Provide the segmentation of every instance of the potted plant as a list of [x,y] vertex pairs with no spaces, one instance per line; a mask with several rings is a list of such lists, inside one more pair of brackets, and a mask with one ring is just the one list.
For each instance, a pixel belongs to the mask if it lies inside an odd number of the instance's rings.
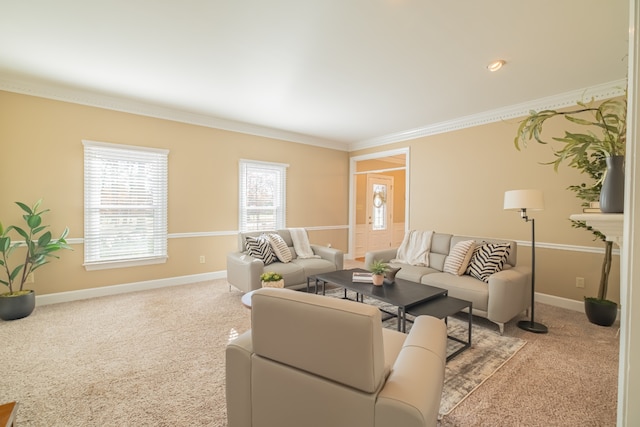
[[378,260],[373,260],[369,267],[369,270],[372,274],[373,285],[379,286],[382,285],[384,281],[385,273],[389,268],[385,262]]
[[267,287],[284,288],[284,282],[283,277],[279,273],[271,272],[266,272],[260,275],[262,283],[262,287]]
[[[39,210],[42,200],[38,200],[32,207],[20,202],[15,202],[25,213],[23,217],[27,227],[11,225],[5,229],[0,222],[0,282],[8,287],[8,292],[0,294],[0,318],[4,320],[13,320],[25,317],[31,314],[35,306],[35,291],[23,288],[32,273],[36,270],[50,262],[52,258],[59,258],[53,253],[62,249],[70,249],[65,239],[68,233],[67,227],[58,239],[52,239],[52,232],[45,230],[50,226],[42,225],[42,215],[50,210]],[[9,259],[16,249],[24,247],[24,255],[18,251],[17,256],[23,256],[22,262],[16,265],[10,265]],[[10,234],[14,230],[24,241],[12,242]]]
[[[579,199],[583,200],[582,207],[589,207],[591,203],[599,200],[602,212],[621,212],[624,201],[624,175],[623,166],[626,138],[626,97],[619,99],[611,99],[603,102],[597,107],[578,102],[580,108],[571,111],[561,112],[553,110],[532,111],[528,117],[520,123],[514,143],[518,150],[532,140],[542,144],[549,144],[540,137],[546,120],[558,117],[563,117],[570,122],[586,127],[587,131],[583,133],[565,132],[564,137],[552,137],[560,145],[560,149],[554,149],[555,160],[547,163],[557,171],[560,164],[564,162],[586,174],[593,180],[590,184],[584,183],[568,187]],[[585,297],[585,312],[592,323],[609,327],[615,320],[617,313],[617,303],[606,299],[609,274],[611,267],[613,242],[607,241],[603,234],[589,226],[583,221],[572,221],[572,227],[585,229],[592,232],[596,238],[605,242],[605,251],[597,297]]]

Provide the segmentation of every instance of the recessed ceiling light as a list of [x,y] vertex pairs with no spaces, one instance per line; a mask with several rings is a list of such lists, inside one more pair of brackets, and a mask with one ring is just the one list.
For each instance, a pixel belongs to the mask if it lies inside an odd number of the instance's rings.
[[487,69],[492,72],[498,71],[498,70],[502,68],[502,66],[507,62],[503,60],[497,60],[492,62],[487,65]]

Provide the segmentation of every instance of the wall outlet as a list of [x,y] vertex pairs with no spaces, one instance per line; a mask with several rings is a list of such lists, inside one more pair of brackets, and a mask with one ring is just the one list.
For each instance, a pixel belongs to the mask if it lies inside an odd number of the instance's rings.
[[34,283],[35,281],[35,273],[31,272],[27,277],[25,283]]
[[199,262],[201,263],[205,263],[205,256],[203,255],[202,254],[199,258]]
[[579,288],[585,288],[585,279],[582,277],[576,277],[576,287]]

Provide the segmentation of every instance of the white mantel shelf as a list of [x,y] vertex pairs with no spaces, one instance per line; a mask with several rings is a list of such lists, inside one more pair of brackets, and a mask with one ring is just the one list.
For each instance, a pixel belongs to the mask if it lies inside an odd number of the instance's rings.
[[599,231],[605,235],[607,241],[612,241],[622,248],[623,222],[624,214],[615,214],[593,213],[591,214],[575,214],[570,216],[570,220],[581,221],[585,221],[587,225]]

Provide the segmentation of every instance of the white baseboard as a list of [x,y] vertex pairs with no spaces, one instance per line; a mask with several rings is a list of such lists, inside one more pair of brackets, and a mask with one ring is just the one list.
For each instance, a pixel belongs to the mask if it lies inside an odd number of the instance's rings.
[[[72,291],[41,295],[36,296],[37,305],[43,305],[74,301],[91,298],[159,288],[182,285],[218,279],[222,279],[226,278],[226,271],[214,272],[160,279],[147,281],[116,285]],[[584,302],[546,294],[536,293],[535,297],[537,302],[584,313]],[[345,254],[345,259],[352,259],[351,254]],[[620,314],[618,309],[618,319]]]
[[109,286],[72,291],[41,295],[36,295],[36,301],[38,305],[43,305],[59,303],[91,298],[152,289],[188,284],[217,279],[226,278],[226,271],[213,272],[154,280]]
[[[536,301],[542,303],[575,311],[585,313],[584,302],[583,300],[578,301],[546,294],[536,293],[535,298]],[[617,319],[620,320],[620,306],[618,305]]]

